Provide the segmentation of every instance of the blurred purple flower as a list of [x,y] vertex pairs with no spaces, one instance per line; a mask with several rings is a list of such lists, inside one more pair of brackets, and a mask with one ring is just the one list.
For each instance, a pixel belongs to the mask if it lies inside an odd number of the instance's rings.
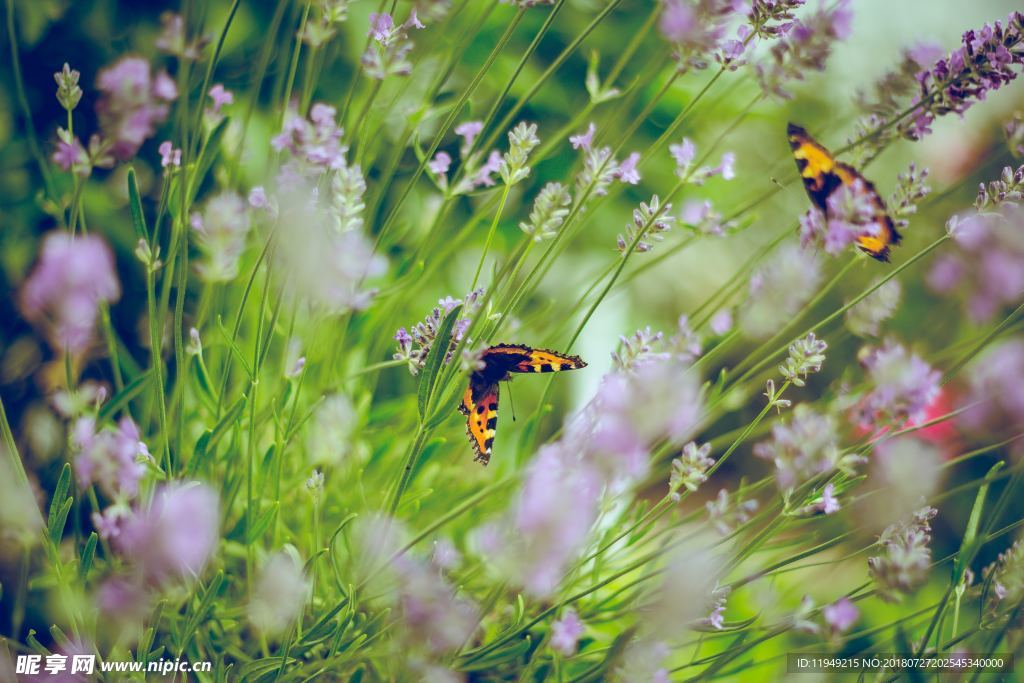
[[344,130],[336,124],[336,108],[322,103],[315,103],[311,109],[308,120],[296,114],[287,119],[281,133],[272,139],[271,144],[277,150],[287,150],[299,161],[309,165],[317,173],[327,170],[338,170],[348,166],[345,156],[349,148],[341,142]]
[[856,409],[857,424],[863,429],[872,431],[894,424],[918,420],[938,394],[939,390],[940,373],[932,369],[930,365],[898,343],[887,342],[880,347],[868,349],[861,353],[861,363],[867,368],[869,384],[872,388],[861,400]]
[[194,578],[201,573],[216,547],[219,537],[220,513],[217,493],[207,485],[196,482],[174,482],[159,487],[150,506],[136,508],[130,517],[124,521],[120,533],[114,540],[113,546],[121,555],[134,564],[148,583],[162,585],[173,581]]
[[982,323],[990,321],[1005,307],[1018,304],[1024,293],[1024,208],[1007,202],[994,211],[967,214],[963,217],[953,216],[949,226],[957,248],[955,252],[945,254],[936,261],[928,277],[928,285],[939,294],[956,293],[966,297],[966,312],[975,322]]
[[959,423],[974,432],[986,435],[1008,431],[1015,435],[1024,423],[1024,339],[1016,337],[990,345],[969,366],[967,375],[968,393],[965,401],[969,407],[958,418]]
[[461,149],[463,155],[467,154],[472,147],[475,140],[483,129],[483,122],[478,120],[472,120],[461,123],[454,128],[454,133],[463,138]]
[[859,611],[852,601],[845,597],[837,601],[822,608],[823,618],[833,634],[839,634],[847,632],[856,622],[859,617]]
[[692,140],[688,138],[684,138],[680,144],[671,144],[669,147],[670,153],[675,161],[678,170],[685,169],[694,161],[696,153],[696,147]]
[[213,105],[207,110],[209,115],[213,117],[219,117],[223,106],[233,103],[234,99],[233,93],[225,88],[222,84],[215,84],[209,91],[208,95]]
[[584,631],[584,626],[574,609],[566,608],[561,617],[552,623],[550,640],[552,649],[566,657],[575,654],[580,637]]
[[146,446],[142,441],[137,426],[129,417],[122,418],[116,430],[108,428],[97,431],[94,417],[82,417],[76,422],[72,435],[72,444],[77,452],[73,463],[78,485],[83,490],[95,483],[108,498],[127,503],[139,494],[139,484],[145,472],[145,466],[138,460],[151,457]]
[[637,167],[640,157],[639,152],[633,152],[623,161],[619,165],[615,172],[615,177],[619,180],[624,183],[635,185],[641,180]]
[[176,85],[166,72],[162,71],[153,76],[148,62],[140,57],[125,57],[100,72],[97,79],[97,87],[101,94],[96,109],[105,140],[110,144],[110,150],[116,158],[123,161],[134,156],[146,139],[155,134],[157,126],[167,119],[170,104],[178,95]]
[[849,0],[840,0],[830,6],[823,4],[812,14],[794,21],[783,37],[774,44],[770,52],[770,59],[757,65],[756,72],[762,91],[787,99],[793,97],[787,89],[789,81],[802,80],[809,71],[822,71],[835,42],[843,40],[850,35],[852,16]]
[[443,176],[448,172],[452,160],[449,154],[443,151],[439,151],[435,156],[427,165],[430,172],[437,176]]
[[246,245],[246,241],[251,225],[245,201],[239,196],[230,192],[223,192],[207,200],[201,213],[194,213],[191,218],[191,226],[195,230],[197,241],[204,258],[197,268],[205,280],[212,282],[228,281],[237,276],[240,258]]
[[165,141],[159,146],[158,150],[161,155],[161,167],[166,168],[171,166],[180,167],[181,163],[182,149],[175,149],[170,141]]
[[815,476],[839,469],[850,472],[852,466],[861,460],[856,456],[843,454],[839,447],[837,424],[832,416],[819,413],[805,404],[795,406],[790,422],[773,424],[771,440],[757,443],[753,449],[755,456],[769,460],[775,467],[775,477],[779,489],[787,495],[799,486]]
[[51,232],[44,238],[38,262],[22,287],[20,298],[21,309],[27,319],[44,327],[54,350],[60,352],[66,349],[74,354],[84,352],[91,343],[94,335],[100,304],[114,302],[120,297],[121,289],[116,274],[113,255],[102,238],[92,235],[75,237],[63,232]]
[[820,261],[813,253],[802,250],[798,245],[788,243],[779,247],[753,275],[750,281],[750,293],[739,309],[739,323],[744,332],[754,338],[765,338],[778,330],[781,324],[799,311],[817,290],[821,279]]
[[588,150],[591,148],[596,129],[595,123],[591,122],[588,126],[587,130],[583,133],[570,136],[569,140],[573,149],[581,149]]

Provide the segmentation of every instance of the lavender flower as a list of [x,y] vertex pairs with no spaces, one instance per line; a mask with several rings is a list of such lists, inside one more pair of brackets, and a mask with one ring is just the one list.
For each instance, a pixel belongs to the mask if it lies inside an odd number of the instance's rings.
[[773,39],[785,36],[795,24],[794,10],[804,5],[805,0],[752,0],[747,15],[748,24],[753,34],[762,39]]
[[744,332],[754,338],[763,338],[775,332],[781,323],[795,315],[817,290],[821,279],[820,261],[813,255],[803,251],[797,245],[787,244],[780,247],[752,277],[750,283],[750,295],[739,310],[740,325]]
[[584,631],[584,627],[575,610],[568,608],[563,613],[561,617],[552,623],[550,640],[552,649],[566,657],[575,654],[580,637]]
[[52,347],[59,352],[67,351],[77,354],[86,351],[93,339],[100,305],[115,301],[120,297],[121,289],[116,275],[113,255],[103,240],[95,235],[75,237],[62,232],[51,232],[44,238],[38,262],[23,286],[20,295],[20,306],[25,317],[45,329]]
[[721,586],[716,583],[710,594],[711,609],[709,614],[702,622],[716,630],[722,630],[724,627],[724,614],[727,604],[728,597],[731,591],[730,586]]
[[156,132],[156,127],[166,119],[169,111],[169,103],[175,100],[178,95],[175,83],[166,72],[162,71],[153,76],[148,62],[138,57],[126,57],[98,73],[97,86],[102,95],[96,106],[97,113],[104,138],[110,146],[111,153],[119,160],[126,160],[134,156],[144,142]]
[[697,0],[693,2],[682,0],[665,0],[659,20],[659,31],[665,39],[674,45],[674,57],[681,71],[706,68],[709,62],[708,56],[718,48],[725,31],[725,26],[738,5],[730,0]]
[[590,122],[587,129],[584,133],[573,135],[569,137],[570,144],[574,150],[582,150],[586,151],[591,149],[594,136],[596,132],[596,127],[594,123]]
[[669,151],[676,165],[676,175],[685,182],[699,186],[715,175],[721,175],[726,181],[735,178],[735,154],[731,152],[724,153],[717,167],[702,166],[698,167],[694,166],[697,148],[695,144],[688,138],[683,138],[682,142],[669,145]]
[[335,193],[329,205],[310,199],[313,187],[300,180],[288,189],[282,198],[281,215],[289,217],[289,235],[279,241],[275,254],[281,273],[288,274],[283,284],[312,305],[331,313],[366,309],[377,292],[366,285],[366,281],[385,273],[387,260],[374,252],[373,244],[358,227],[362,227],[362,177],[357,167],[340,166],[332,183]]
[[223,106],[234,103],[234,95],[221,84],[216,84],[209,90],[208,95],[212,104],[207,110],[207,115],[212,118],[217,119],[221,117],[221,111]]
[[630,337],[620,336],[620,342],[616,351],[612,352],[613,367],[618,371],[627,371],[635,369],[641,363],[653,360],[666,360],[671,357],[669,353],[655,350],[665,348],[663,332],[653,332],[649,326],[638,330]]
[[989,618],[996,617],[1001,607],[1011,607],[1019,604],[1024,597],[1024,544],[1019,540],[998,556],[997,560],[983,569],[983,575],[986,579],[991,581],[991,590],[986,601],[986,613]]
[[58,141],[54,152],[51,158],[62,170],[71,172],[75,175],[84,178],[88,177],[91,173],[93,166],[97,165],[76,136],[72,136],[64,128],[58,128]]
[[826,624],[833,635],[837,635],[847,632],[856,622],[860,617],[859,611],[852,601],[844,597],[831,604],[827,605],[822,608],[822,613]]
[[940,374],[919,357],[897,343],[887,342],[883,346],[861,352],[861,360],[869,374],[869,384],[873,387],[861,401],[857,409],[857,420],[862,429],[875,429],[890,424],[919,419],[925,410],[938,394]]
[[137,568],[148,583],[162,585],[175,581],[196,577],[201,573],[216,547],[220,517],[218,497],[215,491],[204,484],[175,482],[158,488],[150,507],[136,508],[121,524],[119,532],[113,540],[113,547]]
[[696,491],[699,486],[707,480],[707,470],[714,465],[715,460],[710,457],[711,443],[706,443],[698,447],[696,443],[691,441],[684,446],[681,452],[680,457],[673,459],[669,483],[670,497],[677,502],[682,499],[678,492],[680,488],[685,488],[690,492]]
[[485,289],[479,288],[467,294],[463,299],[454,299],[450,296],[440,300],[438,304],[424,320],[413,326],[411,334],[402,326],[393,337],[398,344],[398,350],[393,356],[395,360],[403,360],[407,362],[411,374],[416,375],[423,367],[445,317],[458,305],[462,303],[462,316],[455,324],[445,362],[450,362],[452,352],[461,339],[473,316],[478,310]]
[[649,204],[641,202],[639,208],[633,210],[633,222],[627,225],[625,234],[619,234],[617,238],[617,248],[624,257],[633,251],[641,253],[649,251],[653,248],[653,243],[662,241],[664,237],[661,233],[668,231],[675,222],[675,218],[669,214],[672,207],[671,203],[661,206],[658,195],[653,195]]
[[370,28],[367,35],[373,39],[360,59],[366,72],[371,78],[382,80],[390,75],[408,76],[412,71],[413,64],[408,60],[413,44],[407,35],[411,28],[421,29],[426,27],[420,22],[414,7],[409,17],[403,24],[396,25],[391,15],[384,13],[370,13]]
[[884,554],[868,558],[869,574],[875,583],[879,597],[888,602],[897,602],[918,588],[926,580],[931,562],[931,551],[928,545],[931,539],[929,522],[938,512],[933,508],[927,506],[918,510],[911,516],[886,528],[877,541],[877,545],[883,548]]
[[569,212],[569,206],[572,200],[569,190],[559,183],[552,182],[545,185],[536,198],[527,222],[520,222],[519,226],[521,230],[536,241],[541,241],[554,238]]
[[819,514],[819,513],[828,515],[839,511],[842,507],[834,494],[835,488],[834,484],[830,482],[822,490],[821,495],[816,497],[807,505],[800,510],[801,514],[808,515]]
[[680,217],[681,223],[692,232],[699,235],[723,236],[737,224],[733,221],[723,221],[722,215],[714,209],[710,200],[689,200],[683,207]]
[[614,177],[621,182],[628,184],[635,185],[639,183],[640,177],[637,167],[640,159],[640,154],[637,152],[632,152],[626,159],[619,163],[618,167],[615,172]]
[[[1008,166],[1003,168],[1000,178],[987,184],[979,184],[979,192],[973,206],[980,212],[990,209],[998,208],[1005,203],[1019,203],[1024,197],[1024,165],[1015,170]],[[950,233],[955,235],[958,230],[948,229]]]
[[679,444],[691,438],[699,425],[703,401],[696,373],[688,372],[688,365],[674,357],[651,359],[636,364],[629,372],[612,372],[602,379],[597,395],[567,427],[568,446],[580,452],[604,474],[605,480],[611,483],[638,479],[646,473],[650,447],[663,440]]
[[930,131],[930,126],[936,117],[951,113],[963,114],[977,101],[983,100],[988,93],[1012,82],[1018,74],[1013,68],[1024,65],[1024,53],[1017,49],[1024,33],[1024,14],[1015,11],[1010,14],[1005,29],[999,21],[993,27],[986,24],[978,31],[970,30],[963,34],[962,45],[929,68],[918,73],[917,79],[920,84],[920,95],[917,101],[918,109],[914,116],[899,124],[899,132],[911,139],[919,139]]
[[398,606],[406,638],[413,644],[420,646],[435,654],[443,654],[451,652],[462,646],[476,630],[479,619],[479,607],[469,599],[458,597],[456,591],[436,570],[432,565],[409,555],[400,555],[393,560],[391,568],[398,580]]
[[161,155],[161,166],[165,169],[169,167],[180,167],[181,163],[182,150],[179,148],[175,149],[170,141],[165,141],[159,145],[158,151]]
[[789,348],[789,356],[785,364],[780,366],[779,370],[786,379],[797,387],[804,387],[807,375],[819,372],[825,359],[824,351],[829,347],[824,340],[819,340],[812,331],[805,338],[795,341]]
[[709,322],[709,327],[713,335],[722,336],[729,332],[733,327],[733,315],[731,311],[726,308],[715,313]]
[[863,459],[852,454],[843,454],[839,447],[836,422],[832,416],[818,413],[804,403],[794,408],[790,422],[773,424],[771,440],[755,444],[753,451],[756,456],[772,462],[775,468],[775,478],[779,489],[787,496],[796,488],[815,476],[837,469],[852,473],[852,467]]
[[250,227],[249,214],[244,200],[236,194],[229,192],[224,192],[207,200],[201,213],[192,213],[191,225],[195,232],[198,244],[205,258],[198,266],[199,273],[208,281],[213,282],[229,281],[238,275],[239,261],[244,250]]
[[539,597],[551,596],[558,587],[569,564],[584,546],[598,514],[598,500],[602,483],[599,473],[566,444],[560,442],[543,446],[528,467],[517,499],[501,521],[481,528],[477,534],[477,543],[481,551],[504,575],[531,595]]
[[530,176],[531,169],[527,164],[530,152],[541,142],[536,134],[537,125],[520,122],[508,135],[510,146],[509,150],[503,157],[502,162],[498,169],[498,173],[507,186],[515,185]]
[[894,226],[898,232],[909,226],[909,216],[916,214],[918,204],[930,193],[931,189],[925,182],[928,176],[928,168],[919,169],[912,162],[906,172],[898,174],[896,187],[886,204],[888,214],[894,221]]
[[737,490],[735,502],[731,502],[729,492],[723,488],[718,493],[715,499],[704,504],[708,512],[709,521],[720,535],[727,536],[736,528],[750,520],[751,516],[757,509],[759,505],[757,499],[741,499]]
[[54,73],[54,79],[58,86],[56,97],[58,101],[65,110],[69,112],[74,110],[80,101],[83,93],[79,86],[80,72],[71,68],[66,61],[63,65],[62,70]]
[[829,6],[823,5],[807,18],[795,20],[771,49],[769,62],[756,66],[756,73],[762,89],[767,93],[788,99],[793,95],[786,89],[789,81],[802,80],[809,70],[822,71],[835,41],[845,39],[851,32],[852,13],[847,0],[842,0]]
[[878,335],[882,324],[891,317],[899,305],[901,294],[901,286],[898,280],[893,279],[886,282],[869,295],[848,310],[845,315],[845,320],[847,328],[856,335],[862,337],[873,337]]
[[1005,307],[1017,304],[1024,295],[1024,233],[1020,229],[1024,216],[1024,208],[1011,204],[1002,204],[993,212],[967,214],[963,217],[953,216],[949,226],[957,247],[955,252],[944,254],[933,264],[927,280],[930,288],[940,294],[955,293],[966,298],[966,313],[977,323],[989,322]]
[[143,462],[151,457],[146,445],[142,442],[137,426],[129,417],[122,418],[116,430],[108,428],[98,431],[93,417],[81,417],[76,421],[72,436],[72,443],[77,453],[74,459],[74,468],[78,485],[84,490],[95,483],[107,497],[120,502],[129,502],[138,495],[140,482],[146,471]]
[[271,556],[260,569],[247,610],[249,622],[261,633],[271,637],[283,634],[295,621],[309,597],[310,589],[310,581],[304,576],[301,560],[297,558],[294,549],[290,547],[291,553],[282,551]]
[[439,151],[435,156],[427,165],[429,171],[436,176],[441,177],[445,176],[450,168],[452,160],[450,155],[443,151]]
[[1024,339],[1016,337],[991,344],[971,363],[967,374],[968,394],[965,401],[970,407],[957,418],[961,425],[973,432],[983,434],[1014,432],[1024,423]]
[[460,147],[460,153],[464,155],[468,154],[472,148],[474,142],[483,129],[483,122],[478,120],[472,120],[461,123],[454,128],[454,133],[464,139]]

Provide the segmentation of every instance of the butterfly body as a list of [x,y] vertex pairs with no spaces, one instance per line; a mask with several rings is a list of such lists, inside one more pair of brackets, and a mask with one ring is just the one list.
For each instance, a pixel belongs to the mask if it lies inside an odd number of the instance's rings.
[[805,129],[790,123],[787,129],[787,137],[807,194],[816,207],[828,216],[828,197],[842,186],[863,195],[873,208],[874,221],[878,228],[875,233],[866,232],[857,237],[857,246],[877,260],[885,262],[889,260],[890,247],[900,244],[901,238],[887,212],[884,202],[873,184],[849,164],[836,160],[828,150],[809,135]]
[[586,363],[578,357],[543,349],[537,349],[517,344],[499,344],[488,348],[480,355],[484,367],[470,374],[469,383],[459,407],[460,412],[467,416],[467,433],[476,455],[474,459],[486,466],[490,459],[497,422],[499,390],[499,382],[510,379],[513,373],[533,373],[556,372],[586,367]]

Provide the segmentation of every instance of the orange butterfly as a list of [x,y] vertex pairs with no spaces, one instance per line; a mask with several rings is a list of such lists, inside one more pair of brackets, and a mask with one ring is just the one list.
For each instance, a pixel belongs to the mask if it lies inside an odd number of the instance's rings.
[[879,261],[888,262],[890,247],[900,244],[901,237],[887,213],[884,202],[871,182],[866,179],[855,169],[847,164],[836,160],[830,152],[811,137],[804,128],[789,123],[787,130],[787,137],[806,190],[813,203],[827,216],[827,201],[832,192],[841,186],[849,188],[859,187],[861,192],[866,192],[875,213],[874,217],[882,229],[876,234],[862,234],[857,237],[858,247]]
[[517,344],[499,344],[488,348],[480,355],[485,368],[473,372],[459,409],[467,418],[467,433],[476,454],[475,459],[485,466],[489,463],[497,423],[499,388],[499,382],[510,379],[510,373],[555,372],[586,367],[586,363],[579,357]]

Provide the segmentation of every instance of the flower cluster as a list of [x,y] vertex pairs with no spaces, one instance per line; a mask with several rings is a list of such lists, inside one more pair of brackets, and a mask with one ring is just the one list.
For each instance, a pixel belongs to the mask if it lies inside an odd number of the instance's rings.
[[861,429],[870,430],[908,421],[917,421],[938,394],[940,374],[921,358],[901,345],[890,341],[877,348],[863,349],[860,355],[861,361],[867,371],[871,389],[861,400],[856,409],[856,420]]
[[521,230],[538,242],[555,237],[559,229],[567,217],[572,199],[569,190],[560,183],[556,182],[550,182],[545,185],[536,198],[528,220],[519,224]]
[[742,499],[738,490],[732,497],[727,490],[722,488],[714,499],[705,503],[705,507],[708,513],[708,520],[719,534],[723,536],[729,535],[733,530],[750,520],[751,516],[760,507],[758,502],[755,498]]
[[438,304],[425,319],[411,327],[411,334],[404,326],[397,331],[394,338],[398,345],[398,351],[393,355],[394,359],[407,362],[410,373],[416,375],[423,366],[436,338],[441,325],[450,312],[458,305],[462,304],[461,317],[453,326],[449,349],[445,359],[446,363],[451,361],[451,355],[468,328],[474,314],[478,312],[484,292],[484,288],[479,288],[467,294],[463,299],[454,299],[449,296],[439,300]]
[[719,165],[715,167],[703,166],[696,166],[695,162],[697,149],[695,143],[688,138],[684,138],[680,143],[669,145],[669,151],[676,165],[676,175],[685,182],[699,186],[715,175],[720,175],[725,180],[732,180],[735,176],[735,153],[727,152],[722,155]]
[[681,488],[685,488],[690,492],[696,491],[699,486],[707,480],[707,470],[714,465],[715,460],[710,457],[711,443],[706,443],[698,447],[696,443],[691,441],[684,446],[679,457],[673,459],[669,483],[670,495],[677,502],[682,499],[678,492]]
[[794,20],[785,33],[771,48],[769,61],[757,65],[756,73],[762,89],[767,93],[788,99],[793,96],[787,89],[788,81],[803,80],[807,71],[822,71],[835,41],[847,38],[851,33],[852,14],[848,0],[841,0],[829,6],[823,5],[808,17]]
[[164,70],[152,75],[150,64],[140,57],[125,57],[99,73],[96,86],[101,93],[96,109],[104,139],[114,157],[123,161],[133,157],[145,141],[155,134],[157,125],[166,120],[169,110],[169,104],[178,97],[177,85]]
[[113,254],[102,239],[94,235],[75,237],[63,232],[51,232],[44,238],[38,262],[21,289],[20,298],[21,309],[26,318],[44,328],[55,351],[79,354],[87,350],[93,340],[100,306],[115,301],[120,297],[121,289],[116,273]]
[[198,269],[203,278],[210,282],[224,282],[232,280],[238,275],[239,260],[244,250],[250,229],[249,214],[244,200],[233,192],[223,192],[207,199],[201,212],[192,213],[190,223],[204,258]]
[[639,153],[633,153],[625,160],[620,162],[615,159],[611,147],[593,145],[597,127],[591,122],[585,132],[570,136],[569,140],[573,149],[582,150],[583,156],[583,166],[576,180],[578,197],[605,196],[610,185],[615,180],[628,184],[637,184],[640,178],[637,168],[640,158]]
[[670,356],[667,352],[655,350],[663,347],[664,334],[659,331],[654,333],[648,325],[647,327],[638,330],[630,337],[620,336],[618,349],[611,354],[614,368],[618,371],[626,371],[634,368],[641,363],[651,360],[664,360]]
[[527,164],[530,152],[541,142],[536,134],[537,125],[520,122],[508,135],[510,146],[509,151],[503,155],[502,161],[498,169],[499,174],[507,186],[515,185],[528,177],[531,170]]
[[930,132],[930,126],[936,117],[951,113],[962,114],[976,102],[984,99],[987,94],[1013,81],[1017,75],[1015,68],[1024,65],[1024,51],[1020,48],[1024,36],[1024,13],[1012,12],[1007,19],[1005,28],[999,21],[992,26],[986,24],[979,31],[969,30],[962,35],[962,45],[917,75],[920,91],[915,113],[899,124],[899,132],[911,139],[919,139]]
[[812,331],[804,338],[798,340],[788,347],[789,355],[784,365],[779,366],[780,373],[794,385],[800,387],[804,386],[807,375],[819,372],[825,359],[824,351],[829,347],[824,340],[817,339]]
[[640,206],[633,211],[633,221],[627,225],[625,234],[619,234],[617,238],[617,249],[624,257],[632,251],[643,253],[649,251],[653,248],[653,244],[664,239],[663,233],[670,230],[676,219],[669,214],[673,205],[669,204],[662,206],[657,195],[653,195],[649,204],[641,202]]
[[659,30],[663,37],[674,46],[673,56],[681,71],[706,68],[709,62],[709,55],[719,49],[717,56],[725,63],[739,58],[745,45],[742,40],[723,41],[727,23],[736,11],[737,4],[731,0],[665,0],[659,20]]
[[969,407],[959,417],[959,423],[973,432],[985,435],[1015,430],[1024,423],[1024,339],[1016,337],[995,344],[982,352],[969,366],[967,403]]
[[349,147],[341,142],[345,132],[336,122],[337,112],[334,107],[321,103],[316,103],[311,107],[308,120],[304,117],[294,113],[286,120],[282,132],[273,138],[271,142],[273,148],[279,151],[286,150],[290,152],[293,160],[304,165],[299,168],[291,167],[292,172],[306,171],[302,175],[318,174],[324,171],[346,168],[348,164],[346,157]]
[[863,460],[854,454],[844,454],[839,447],[836,421],[832,416],[819,413],[805,403],[795,407],[789,422],[773,424],[771,440],[755,444],[753,451],[755,455],[771,462],[775,468],[775,476],[778,487],[787,496],[796,488],[815,476],[837,469],[852,473],[852,467]]
[[895,523],[886,528],[876,543],[884,550],[884,554],[868,558],[869,574],[876,584],[879,597],[888,602],[898,602],[906,595],[912,592],[926,580],[931,562],[930,537],[930,520],[938,513],[934,508],[926,506],[916,511],[908,518]]
[[[507,174],[511,169],[510,163],[516,164],[517,182],[529,175],[529,168],[525,165],[529,154],[539,141],[535,137],[536,125],[521,122],[509,133],[510,151],[505,156],[496,150],[491,150],[486,156],[480,151],[473,151],[474,142],[483,129],[483,122],[478,120],[470,120],[459,124],[454,130],[455,134],[463,139],[458,150],[462,158],[459,172],[460,180],[451,187],[451,193],[457,195],[467,194],[481,188],[493,187],[496,183],[494,175],[500,173],[504,167]],[[447,191],[449,187],[448,173],[453,163],[452,155],[445,151],[439,151],[427,164],[427,168],[441,189]]]
[[930,193],[931,189],[926,183],[928,172],[927,168],[918,169],[916,165],[911,163],[907,171],[898,174],[896,186],[886,205],[888,215],[893,219],[895,228],[900,231],[909,225],[909,217],[917,212],[917,205]]
[[785,36],[795,23],[794,11],[805,4],[805,0],[752,0],[747,15],[747,20],[753,34],[762,39],[773,39]]
[[366,74],[372,78],[382,80],[390,75],[408,76],[412,71],[413,66],[408,56],[414,46],[408,35],[410,28],[422,29],[426,27],[419,19],[415,8],[413,8],[408,19],[400,25],[396,25],[392,16],[386,13],[370,13],[370,28],[368,34],[372,39],[361,59]]
[[132,501],[138,495],[140,483],[146,471],[145,460],[152,460],[146,444],[142,442],[138,428],[129,417],[122,418],[115,430],[108,427],[98,431],[94,417],[81,417],[76,421],[72,435],[73,449],[77,451],[73,462],[76,479],[80,488],[84,490],[95,484],[111,500],[122,502]]
[[1016,305],[1024,292],[1024,233],[1020,229],[1024,215],[1024,208],[1007,202],[999,206],[996,210],[982,213],[977,212],[951,218],[948,226],[957,247],[955,251],[943,254],[934,262],[927,278],[930,288],[940,294],[957,293],[966,298],[966,312],[975,322],[982,323],[992,320],[1004,307]]
[[1019,167],[1015,170],[1008,166],[1003,169],[1000,178],[987,184],[980,183],[979,190],[974,206],[978,211],[984,211],[999,207],[1002,203],[1011,202],[1019,203],[1024,197],[1024,166]]
[[1024,596],[1024,543],[1018,540],[1006,550],[998,556],[997,560],[984,569],[983,575],[986,579],[991,581],[991,591],[988,597],[986,607],[989,616],[995,616],[1001,607],[1019,605]]
[[821,278],[820,262],[814,254],[803,250],[796,244],[785,244],[776,250],[750,279],[749,295],[739,310],[739,323],[744,332],[754,338],[767,337],[776,331],[781,323],[790,319],[811,297],[818,288]]
[[902,289],[898,280],[893,279],[884,283],[859,302],[848,309],[845,315],[846,327],[857,336],[864,337],[878,336],[882,323],[891,318],[899,305]]

